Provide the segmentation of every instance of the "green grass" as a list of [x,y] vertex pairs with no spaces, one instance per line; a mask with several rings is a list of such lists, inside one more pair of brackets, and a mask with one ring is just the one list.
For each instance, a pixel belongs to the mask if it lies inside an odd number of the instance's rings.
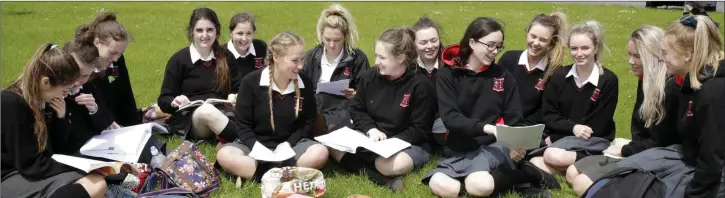
[[[178,50],[189,45],[185,35],[185,29],[192,9],[204,6],[214,9],[222,21],[223,42],[228,38],[228,21],[233,14],[240,11],[250,11],[257,16],[258,38],[268,41],[275,34],[281,31],[295,31],[307,41],[306,48],[312,48],[316,43],[315,28],[319,12],[330,3],[323,2],[82,2],[1,2],[0,6],[2,11],[0,28],[2,37],[0,52],[2,59],[2,88],[17,77],[25,63],[39,45],[45,42],[63,43],[72,38],[75,27],[80,24],[89,22],[99,11],[112,11],[117,13],[120,21],[131,33],[134,40],[126,50],[125,55],[138,105],[145,106],[154,102],[158,96],[165,66],[169,57]],[[591,19],[599,20],[604,26],[609,53],[605,52],[603,63],[619,76],[620,84],[619,102],[615,116],[619,137],[629,137],[630,116],[636,93],[636,78],[629,73],[625,44],[630,33],[640,25],[649,24],[664,28],[672,21],[681,16],[681,10],[660,10],[611,5],[589,5],[581,4],[521,2],[347,2],[343,3],[355,16],[360,36],[358,45],[373,61],[373,42],[384,29],[412,25],[420,16],[428,15],[443,26],[442,41],[446,44],[457,43],[469,22],[480,16],[489,16],[501,19],[505,25],[506,49],[524,49],[524,30],[535,14],[561,10],[569,16],[570,26]],[[335,171],[325,173],[328,185],[327,197],[345,197],[351,194],[366,194],[375,197],[432,197],[430,190],[418,181],[430,169],[434,167],[438,157],[434,157],[425,167],[410,174],[405,178],[406,192],[401,194],[395,194],[368,181],[361,176]],[[260,197],[260,185],[247,183],[240,189],[236,189],[232,180],[225,178],[220,189],[214,193],[214,197]],[[568,185],[563,185],[564,189],[552,192],[554,197],[576,197]],[[215,160],[214,145],[203,144],[199,146],[210,160]],[[177,137],[168,140],[170,149],[176,148],[180,141]],[[721,24],[725,24],[721,17],[713,17]],[[722,12],[709,14],[713,16],[722,16]]]

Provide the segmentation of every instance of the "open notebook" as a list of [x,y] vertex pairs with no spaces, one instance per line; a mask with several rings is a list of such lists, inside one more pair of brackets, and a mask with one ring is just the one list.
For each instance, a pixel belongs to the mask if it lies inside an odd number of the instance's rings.
[[294,151],[291,146],[288,142],[284,142],[280,144],[276,147],[274,151],[270,150],[259,142],[256,142],[248,156],[256,160],[272,162],[278,162],[286,160],[294,157],[296,153]]
[[185,111],[192,110],[206,103],[206,104],[210,104],[215,106],[219,105],[228,104],[233,105],[234,103],[228,100],[220,99],[210,98],[204,101],[200,100],[191,101],[190,103],[180,107],[177,111]]
[[81,148],[80,151],[82,155],[90,156],[131,163],[137,162],[141,154],[146,143],[152,135],[154,131],[163,131],[160,133],[167,133],[166,128],[156,123],[148,123],[137,125],[110,130],[106,130],[88,140]]
[[342,128],[325,135],[315,137],[316,140],[325,145],[337,150],[355,154],[357,149],[357,148],[361,147],[371,151],[385,158],[387,158],[402,150],[411,146],[411,144],[402,140],[396,138],[392,138],[380,141],[372,141],[367,136],[360,132],[354,130],[347,127]]

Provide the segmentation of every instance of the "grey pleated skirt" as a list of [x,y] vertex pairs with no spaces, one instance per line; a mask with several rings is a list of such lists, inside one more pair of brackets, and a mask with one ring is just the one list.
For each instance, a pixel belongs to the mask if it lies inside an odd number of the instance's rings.
[[484,145],[475,150],[467,152],[453,152],[445,153],[443,159],[438,162],[437,167],[429,171],[422,179],[422,183],[428,185],[429,180],[434,174],[439,172],[455,179],[463,179],[472,173],[482,171],[489,171],[504,167],[506,168],[513,169],[514,165],[509,153],[509,149],[501,144],[496,143],[489,145]]

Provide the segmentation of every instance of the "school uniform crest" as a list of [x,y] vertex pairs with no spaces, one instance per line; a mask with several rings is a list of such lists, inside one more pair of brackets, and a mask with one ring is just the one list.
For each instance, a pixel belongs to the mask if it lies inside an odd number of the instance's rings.
[[259,69],[264,67],[264,57],[260,57],[258,58],[254,58],[255,62],[255,68]]
[[501,92],[504,91],[504,78],[494,78],[494,81],[493,90],[497,92]]
[[350,76],[351,72],[352,65],[348,65],[344,71],[343,74],[346,76]]
[[600,94],[600,89],[596,88],[595,89],[590,99],[594,102],[596,102],[597,101],[598,97]]
[[688,108],[686,114],[687,117],[692,117],[694,115],[692,111],[692,108],[693,102],[691,99],[688,103]]
[[401,107],[405,107],[404,108],[409,106],[409,101],[411,94],[404,94],[404,97],[400,104]]
[[543,78],[539,78],[537,84],[535,86],[536,89],[540,91],[543,91],[544,89],[544,80]]

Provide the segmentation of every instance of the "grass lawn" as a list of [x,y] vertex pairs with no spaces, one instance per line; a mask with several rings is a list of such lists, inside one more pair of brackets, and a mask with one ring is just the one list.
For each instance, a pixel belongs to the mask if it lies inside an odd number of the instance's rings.
[[[306,48],[312,48],[316,43],[315,28],[320,11],[330,3],[322,2],[85,2],[1,2],[0,6],[2,11],[1,24],[2,88],[18,76],[25,63],[40,44],[47,42],[61,44],[72,38],[74,30],[80,23],[88,23],[99,11],[112,11],[117,13],[120,21],[131,33],[134,41],[127,48],[125,55],[134,90],[139,107],[146,106],[154,102],[158,96],[165,66],[170,56],[180,49],[189,45],[185,30],[192,9],[205,6],[215,9],[221,20],[223,42],[228,39],[228,21],[233,14],[242,11],[250,11],[256,15],[258,31],[256,37],[267,41],[280,31],[295,31],[307,41]],[[489,16],[501,19],[505,27],[506,49],[523,49],[525,45],[524,30],[535,14],[561,10],[569,16],[570,26],[588,19],[600,20],[605,29],[605,42],[611,51],[604,53],[602,62],[619,76],[620,84],[619,102],[615,116],[619,137],[629,137],[630,117],[636,94],[636,78],[630,74],[625,45],[631,31],[643,24],[650,24],[664,28],[672,21],[681,16],[681,10],[662,10],[610,5],[595,5],[554,3],[516,2],[346,2],[342,4],[354,14],[358,26],[360,38],[358,45],[373,61],[373,42],[384,29],[412,25],[419,17],[427,15],[443,26],[442,41],[446,44],[457,43],[466,27],[475,17]],[[420,178],[430,169],[434,167],[438,157],[434,157],[422,170],[418,170],[405,177],[406,191],[396,195],[359,176],[337,171],[325,172],[328,186],[326,197],[345,197],[351,194],[366,194],[375,197],[432,197],[430,190],[420,183]],[[260,197],[260,185],[247,183],[240,189],[234,188],[234,181],[225,177],[221,188],[214,193],[214,197]],[[554,197],[576,197],[568,185],[563,185],[563,190],[551,192]],[[210,160],[215,159],[214,145],[203,144],[199,146]],[[719,24],[725,24],[721,12],[711,14]],[[168,140],[170,150],[180,143],[179,137]]]

